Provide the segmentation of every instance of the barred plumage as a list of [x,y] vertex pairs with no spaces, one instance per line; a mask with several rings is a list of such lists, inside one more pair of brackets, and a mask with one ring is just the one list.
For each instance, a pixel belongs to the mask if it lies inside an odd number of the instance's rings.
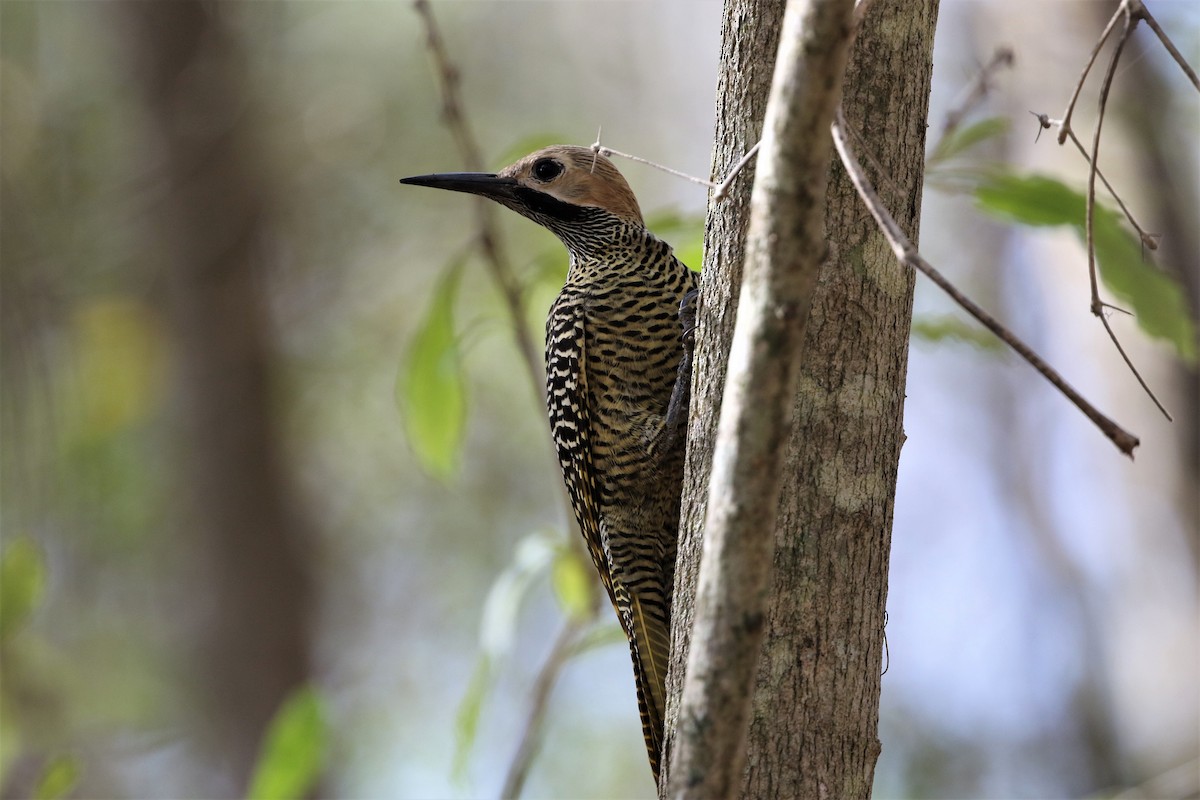
[[654,776],[658,778],[665,706],[665,685],[670,633],[670,609],[677,541],[684,450],[682,431],[690,379],[690,348],[685,346],[680,314],[696,287],[695,275],[674,257],[670,247],[645,228],[637,202],[622,176],[608,160],[583,147],[556,146],[536,152],[495,175],[454,174],[413,177],[406,182],[486,195],[551,230],[566,244],[571,258],[567,281],[549,312],[546,335],[547,409],[562,472],[579,525],[595,565],[629,641],[645,740]]

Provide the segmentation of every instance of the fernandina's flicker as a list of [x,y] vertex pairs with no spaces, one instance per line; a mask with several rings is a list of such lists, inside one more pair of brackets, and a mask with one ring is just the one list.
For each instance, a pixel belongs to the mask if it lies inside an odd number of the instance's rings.
[[552,434],[572,506],[592,558],[629,641],[645,740],[654,776],[658,778],[663,730],[672,591],[678,532],[686,418],[691,374],[691,329],[694,319],[695,275],[673,256],[671,247],[646,229],[636,198],[623,177],[609,160],[584,147],[554,146],[537,151],[495,174],[473,173],[433,174],[402,179],[402,183],[466,192],[490,198],[554,232],[570,252],[567,282],[550,309],[546,334],[547,405]]

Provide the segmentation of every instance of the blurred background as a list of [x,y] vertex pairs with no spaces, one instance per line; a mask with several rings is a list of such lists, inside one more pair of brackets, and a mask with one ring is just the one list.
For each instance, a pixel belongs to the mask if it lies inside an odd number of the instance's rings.
[[[518,356],[502,297],[474,248],[476,213],[468,198],[397,185],[398,177],[466,166],[441,118],[442,100],[420,18],[408,2],[104,3],[0,2],[0,221],[3,569],[0,590],[0,793],[5,797],[234,797],[262,778],[265,751],[318,773],[323,797],[495,797],[515,749],[536,675],[573,602],[570,572],[558,568],[567,524],[544,418]],[[1196,367],[1122,315],[1112,321],[1142,372],[1177,419],[1167,423],[1141,391],[1089,311],[1086,256],[1071,228],[1013,226],[982,214],[950,170],[928,181],[921,248],[957,285],[1009,323],[1088,397],[1143,440],[1129,462],[1025,364],[971,336],[938,290],[919,281],[892,560],[877,797],[1194,797],[1200,795],[1200,614],[1197,603],[1200,461]],[[709,167],[721,4],[689,2],[454,2],[434,5],[487,166],[495,169],[542,142],[605,143],[704,177]],[[998,46],[1015,51],[969,119],[1004,118],[1010,126],[961,155],[961,170],[997,161],[1083,187],[1084,159],[1038,131],[1030,111],[1061,115],[1111,2],[943,2],[936,54],[929,145]],[[1182,285],[1193,316],[1199,296],[1197,93],[1144,27],[1124,51],[1104,129],[1101,164],[1145,228],[1164,235],[1153,261]],[[526,797],[652,797],[626,652],[602,615],[585,650],[566,662],[549,702],[546,733]],[[534,340],[566,264],[555,239],[513,215],[498,215],[503,247],[521,284]],[[619,163],[647,213],[695,267],[705,191],[632,162]],[[1200,64],[1200,9],[1163,0],[1148,4],[1192,65]],[[1089,140],[1099,81],[1091,80],[1075,120]],[[414,383],[431,375],[439,387],[432,413]]]

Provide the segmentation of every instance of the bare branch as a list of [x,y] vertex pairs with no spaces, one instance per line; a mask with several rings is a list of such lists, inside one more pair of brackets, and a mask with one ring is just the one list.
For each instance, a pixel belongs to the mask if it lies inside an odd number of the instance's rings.
[[[1113,76],[1121,53],[1136,23],[1128,12],[1127,7],[1123,5],[1121,11],[1126,21],[1108,65],[1101,89],[1099,103],[1099,114],[1093,133],[1091,152],[1087,159],[1089,164],[1086,203],[1085,235],[1091,296],[1091,311],[1098,317],[1103,309],[1099,296],[1094,237],[1095,181],[1098,170],[1097,163],[1099,145],[1108,96]],[[1059,142],[1063,143],[1063,132],[1068,130],[1065,126],[1060,133]]]
[[[1137,232],[1143,247],[1150,250],[1157,250],[1160,234],[1148,232],[1140,225],[1117,191],[1107,179],[1101,170],[1097,166],[1096,174],[1124,214],[1128,222]],[[1087,150],[1072,129],[1067,128],[1068,137],[1090,166],[1092,162]],[[1039,136],[1042,129],[1050,129],[1055,123],[1045,113],[1029,112],[1039,120]]]
[[761,139],[743,155],[717,187],[713,195],[713,200],[718,202],[724,199],[738,174],[757,156],[761,143]]
[[1087,77],[1102,47],[1111,33],[1117,21],[1125,13],[1124,4],[1114,14],[1105,28],[1093,49],[1078,81],[1074,89],[1063,117],[1059,123],[1060,131],[1058,137],[1058,144],[1063,144],[1066,139],[1065,130],[1069,128],[1074,109]]
[[[1127,353],[1113,330],[1107,316],[1102,310],[1097,315],[1100,319],[1111,340],[1129,369],[1138,381],[1144,391],[1150,398],[1168,421],[1174,421],[1172,416],[1159,400],[1144,380]],[[1128,314],[1129,312],[1104,303],[1104,309],[1109,309]]]
[[832,130],[834,145],[856,189],[901,263],[924,274],[965,310],[1020,355],[1083,412],[1124,453],[1131,457],[1140,440],[1100,412],[1074,389],[1051,367],[1027,345],[989,314],[963,294],[923,258],[887,210],[856,159],[846,134],[844,116],[839,108]]
[[890,174],[877,159],[868,146],[860,131],[847,121],[845,125],[846,132],[855,139],[857,143],[863,147],[862,152],[868,163],[875,171],[877,177],[895,200],[902,201],[906,195],[904,191],[900,188]]
[[567,619],[560,631],[534,682],[529,713],[524,724],[518,746],[508,769],[500,796],[504,800],[514,800],[520,796],[539,746],[550,695],[564,666],[571,656],[578,637],[586,626],[586,621],[573,616]]
[[[1140,225],[1119,194],[1106,178],[1098,166],[1094,169],[1096,174],[1124,214],[1127,220],[1136,231],[1143,246],[1150,250],[1157,250],[1160,235],[1148,232]],[[1091,167],[1093,163],[1088,152],[1073,130],[1068,129],[1068,137]]]
[[643,164],[691,182],[711,188],[715,188],[717,184],[691,175],[642,157],[615,150],[601,144],[599,137],[591,146],[592,151],[606,157],[617,156]]
[[1163,30],[1141,0],[1127,0],[1125,5],[1130,8],[1131,12],[1136,19],[1144,20],[1158,37],[1164,47],[1185,73],[1195,88],[1200,92],[1200,79]]
[[1002,69],[1013,66],[1014,54],[1010,47],[1005,46],[997,48],[989,62],[981,68],[972,82],[965,87],[943,123],[942,137],[944,138],[954,132],[961,124],[964,118],[986,97],[992,86],[991,81],[994,75]]
[[[517,347],[536,396],[541,404],[545,403],[544,373],[540,356],[529,330],[524,298],[518,281],[502,247],[500,232],[495,220],[493,203],[483,198],[476,198],[477,240],[486,265],[507,306]],[[460,73],[450,58],[428,0],[414,0],[414,7],[423,21],[427,43],[439,81],[443,105],[443,121],[454,138],[466,169],[479,172],[485,168],[481,151],[464,114],[459,91]]]
[[1124,26],[1108,65],[1100,91],[1098,118],[1094,128],[1091,152],[1089,160],[1085,234],[1091,295],[1091,312],[1100,318],[1107,333],[1138,382],[1166,419],[1173,420],[1170,414],[1147,384],[1119,341],[1104,312],[1108,304],[1102,302],[1099,295],[1094,235],[1095,199],[1095,184],[1098,171],[1098,154],[1102,128],[1107,107],[1107,102],[1116,68],[1125,45],[1136,27],[1138,19],[1130,9],[1130,5],[1127,1],[1120,7],[1124,17]]

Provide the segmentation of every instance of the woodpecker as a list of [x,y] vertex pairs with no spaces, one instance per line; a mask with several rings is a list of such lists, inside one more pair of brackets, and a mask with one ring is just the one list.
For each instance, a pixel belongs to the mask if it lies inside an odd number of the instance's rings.
[[569,250],[568,279],[551,307],[546,326],[546,378],[548,418],[566,487],[586,545],[629,643],[644,736],[652,771],[657,782],[661,755],[674,571],[678,538],[686,421],[690,387],[697,276],[676,258],[670,246],[647,230],[636,198],[625,179],[608,159],[586,147],[559,145],[537,151],[496,173],[447,173],[404,178],[403,183],[469,193],[489,198],[552,231]]

